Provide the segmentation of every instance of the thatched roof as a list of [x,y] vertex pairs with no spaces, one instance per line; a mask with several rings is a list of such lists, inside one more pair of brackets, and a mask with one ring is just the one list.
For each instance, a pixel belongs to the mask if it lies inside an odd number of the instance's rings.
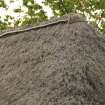
[[32,30],[31,27],[27,27],[24,29],[18,29],[18,30],[1,33],[0,40],[0,105],[105,105],[105,38],[101,37],[100,33],[96,31],[93,27],[86,22],[84,20],[81,16],[71,14],[70,16],[65,16],[58,19],[52,19],[47,22],[41,23],[40,26],[35,26]]

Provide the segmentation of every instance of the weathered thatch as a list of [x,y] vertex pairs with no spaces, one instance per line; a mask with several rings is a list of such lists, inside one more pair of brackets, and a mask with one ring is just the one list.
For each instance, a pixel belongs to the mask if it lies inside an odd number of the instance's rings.
[[[1,33],[0,40],[0,105],[105,105],[105,39],[98,35],[101,33],[97,32],[92,26],[83,21],[85,20],[78,15],[72,16],[72,13],[69,17],[65,16],[61,18],[57,19],[50,20],[47,22],[40,24],[42,27],[36,26],[38,27],[28,30],[19,32],[19,31]],[[71,20],[68,23],[67,20]],[[44,26],[41,25],[41,24],[45,25]],[[70,17],[70,19],[67,18]]]

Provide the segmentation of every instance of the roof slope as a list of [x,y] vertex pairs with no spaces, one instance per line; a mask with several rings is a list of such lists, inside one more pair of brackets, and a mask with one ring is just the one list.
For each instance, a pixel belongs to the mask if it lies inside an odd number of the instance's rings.
[[[32,27],[28,27],[24,29],[18,29],[18,30],[1,33],[0,40],[0,105],[105,105],[105,39],[99,36],[100,33],[96,31],[93,27],[86,23],[82,17],[76,14],[72,14],[56,19],[50,20],[47,22],[39,24],[42,26],[36,26],[32,29]],[[24,31],[18,31],[20,30],[26,30]]]

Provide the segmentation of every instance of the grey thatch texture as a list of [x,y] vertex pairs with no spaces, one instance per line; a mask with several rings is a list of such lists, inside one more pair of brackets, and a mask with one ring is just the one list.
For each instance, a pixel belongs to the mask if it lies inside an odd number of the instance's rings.
[[[99,36],[100,33],[98,32],[91,26],[85,22],[76,22],[72,24],[66,23],[61,23],[43,28],[40,28],[36,30],[32,30],[25,32],[20,33],[1,38],[0,39],[0,105],[105,105],[105,38]],[[50,20],[46,23],[52,22]]]

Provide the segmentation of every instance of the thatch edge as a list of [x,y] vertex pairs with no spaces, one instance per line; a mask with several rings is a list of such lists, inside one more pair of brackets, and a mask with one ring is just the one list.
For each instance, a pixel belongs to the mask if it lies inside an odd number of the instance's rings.
[[14,30],[9,30],[11,31],[5,30],[2,34],[1,32],[0,38],[3,38],[18,34],[19,33],[26,32],[32,30],[34,30],[47,27],[59,24],[60,23],[67,23],[71,24],[79,22],[86,22],[86,19],[79,14],[71,13],[69,14],[62,16],[64,17],[54,19],[53,21],[52,19],[52,23],[49,19],[48,23],[45,22],[44,24],[44,22],[41,24],[37,26],[33,26],[26,28],[22,29],[18,29],[18,28]]

